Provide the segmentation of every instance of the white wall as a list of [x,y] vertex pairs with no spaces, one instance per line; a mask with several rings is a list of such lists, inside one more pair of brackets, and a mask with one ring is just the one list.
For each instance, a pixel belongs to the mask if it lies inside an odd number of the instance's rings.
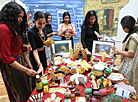
[[117,48],[119,48],[121,51],[122,47],[122,43],[121,43],[127,34],[127,33],[124,32],[121,26],[120,22],[123,17],[127,15],[130,15],[134,17],[137,22],[138,12],[138,0],[129,0],[129,3],[120,10],[119,15],[118,29],[117,33],[117,37],[113,37],[113,39],[117,41],[122,41],[118,43],[118,42],[115,44]]

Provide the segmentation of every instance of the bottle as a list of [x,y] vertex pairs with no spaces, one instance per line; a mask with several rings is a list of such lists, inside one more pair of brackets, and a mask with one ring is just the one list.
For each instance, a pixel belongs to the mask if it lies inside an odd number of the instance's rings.
[[73,58],[73,48],[71,46],[70,53],[70,58]]
[[107,77],[107,81],[105,85],[107,92],[109,89],[110,84],[109,81],[109,77]]
[[104,87],[103,83],[104,77],[101,77],[101,82],[99,88],[101,89],[105,88]]
[[36,75],[35,83],[36,85],[37,92],[39,92],[43,91],[43,86],[39,75]]

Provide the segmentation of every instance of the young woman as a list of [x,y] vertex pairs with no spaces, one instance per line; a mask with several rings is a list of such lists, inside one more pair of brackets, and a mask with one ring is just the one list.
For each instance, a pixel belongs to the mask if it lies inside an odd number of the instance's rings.
[[[45,28],[44,29],[46,22],[45,17],[43,12],[39,11],[37,11],[34,15],[33,23],[35,23],[35,26],[31,29],[28,31],[29,41],[31,45],[32,49],[30,52],[29,57],[33,67],[35,71],[37,71],[39,73],[44,72],[47,66],[46,61],[46,56],[44,47],[44,43],[43,43],[46,39],[47,41],[47,32]],[[35,77],[33,77],[32,80],[32,87],[34,90],[35,86]],[[51,44],[49,43],[46,44],[47,47],[51,47]]]
[[98,40],[96,33],[95,35],[95,30],[98,34],[99,32],[99,26],[97,16],[95,11],[93,10],[91,10],[87,12],[85,19],[81,28],[81,41],[84,48],[87,54],[91,54],[92,52],[93,39],[94,40]]
[[127,33],[128,33],[124,40],[123,41],[123,49],[121,50],[118,49],[113,45],[110,46],[113,51],[116,51],[117,54],[122,55],[122,60],[120,61],[122,61],[120,66],[119,69],[124,75],[131,85],[135,87],[135,88],[138,93],[138,29],[136,25],[135,27],[136,22],[134,18],[131,16],[126,16],[124,17],[123,17],[121,21],[122,29]]
[[73,23],[71,23],[70,18],[71,20],[70,15],[68,12],[64,12],[63,15],[63,20],[61,24],[59,25],[58,30],[57,30],[59,34],[58,35],[58,36],[63,38],[60,40],[66,40],[70,39],[72,42],[72,48],[74,44],[73,41],[73,36],[76,36],[77,32],[76,33],[75,27]]
[[57,33],[53,32],[51,24],[48,24],[51,22],[52,16],[49,12],[46,12],[45,15],[46,23],[45,27],[47,32],[47,36],[50,37],[54,35],[57,35]]
[[[29,97],[31,93],[31,89],[30,87],[28,75],[33,77],[34,76],[38,74],[36,71],[34,71],[32,66],[27,56],[26,49],[23,45],[23,43],[27,43],[26,37],[25,35],[26,35],[27,24],[26,13],[23,7],[20,5],[14,2],[9,2],[3,7],[0,13],[0,49],[1,57],[2,61],[0,66],[3,79],[7,90],[10,102],[26,102]],[[25,60],[24,60],[25,58],[28,65],[31,69],[25,67]]]

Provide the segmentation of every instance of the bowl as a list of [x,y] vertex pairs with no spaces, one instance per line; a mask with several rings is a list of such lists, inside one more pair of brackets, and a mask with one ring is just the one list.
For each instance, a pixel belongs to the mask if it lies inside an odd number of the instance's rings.
[[76,68],[71,68],[71,74],[76,74],[77,72]]
[[91,72],[93,72],[97,79],[102,77],[103,76],[103,72],[99,70],[95,70],[95,69]]
[[93,64],[93,68],[97,70],[103,71],[105,68],[105,67],[102,63],[98,63],[94,65]]
[[63,79],[66,75],[67,74],[63,71],[55,71],[54,73],[56,77],[55,81],[56,83],[60,83],[60,79],[61,75],[63,75]]
[[56,71],[63,71],[67,74],[65,75],[68,75],[72,72],[70,70],[71,68],[67,66],[62,66],[58,68],[57,67]]
[[95,63],[101,62],[101,60],[96,58],[94,58],[91,60]]
[[[105,87],[107,80],[108,79],[104,78],[103,83],[104,87]],[[98,79],[97,82],[99,86],[101,82],[101,79]],[[112,84],[110,80],[109,81],[109,86],[113,85]]]

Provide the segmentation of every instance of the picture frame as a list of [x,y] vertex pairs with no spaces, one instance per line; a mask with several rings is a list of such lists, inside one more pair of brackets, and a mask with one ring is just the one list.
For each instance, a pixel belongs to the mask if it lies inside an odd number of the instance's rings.
[[106,52],[107,54],[106,58],[111,58],[110,55],[110,54],[112,50],[110,47],[111,45],[115,45],[115,42],[109,41],[95,41],[94,39],[92,49],[92,55],[100,57],[102,56],[101,53],[102,52]]
[[54,44],[52,44],[53,51],[55,55],[61,55],[66,54],[70,54],[70,51],[72,43],[71,40],[57,40],[57,42],[56,40]]

